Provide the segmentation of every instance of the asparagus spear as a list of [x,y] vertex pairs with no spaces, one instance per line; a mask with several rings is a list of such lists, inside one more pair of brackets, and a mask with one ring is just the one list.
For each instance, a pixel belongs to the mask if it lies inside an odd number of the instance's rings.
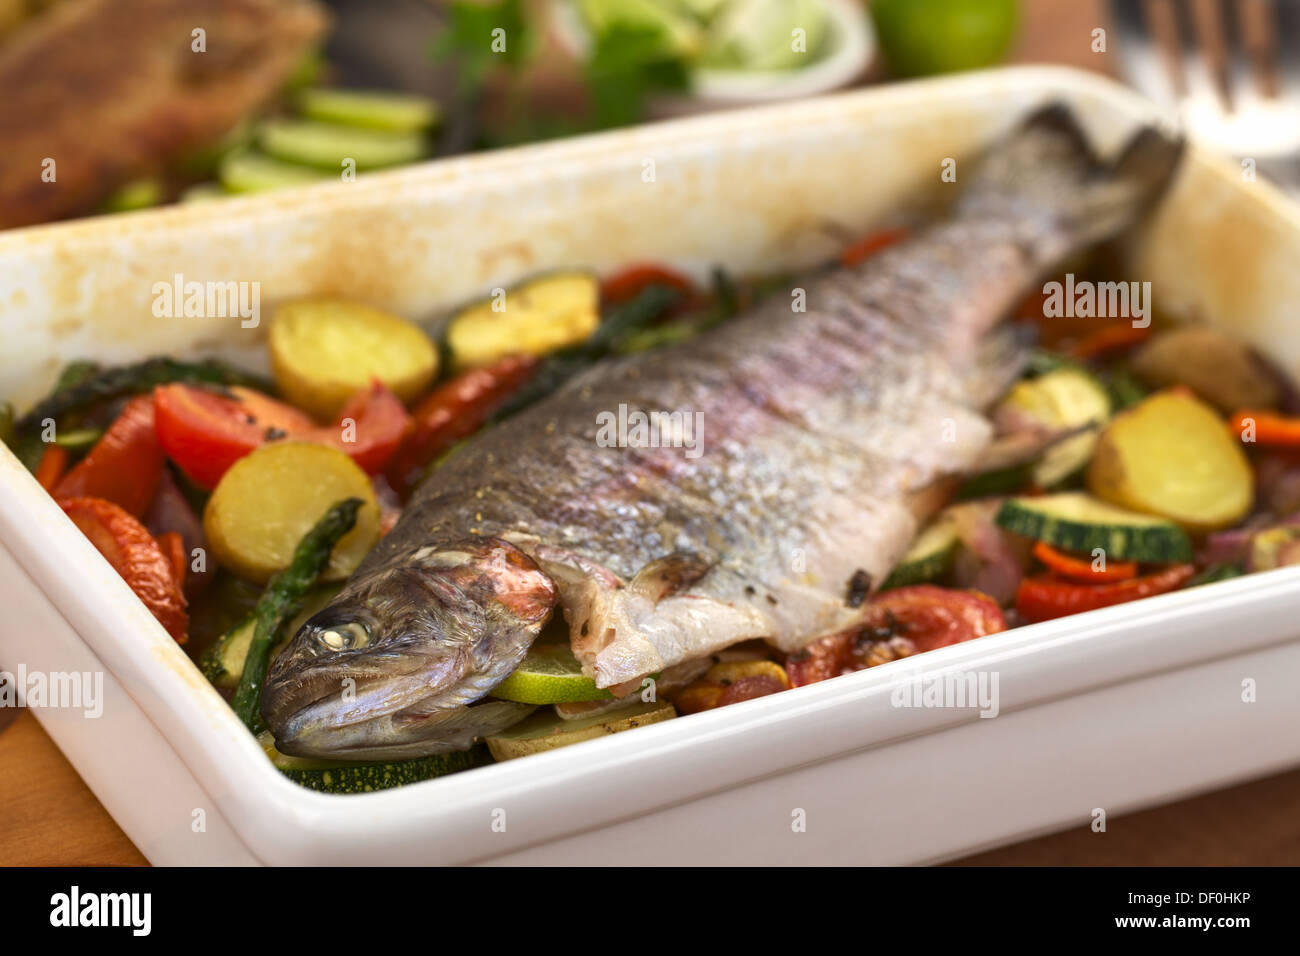
[[289,565],[272,579],[254,609],[255,629],[232,705],[237,716],[256,734],[263,729],[260,708],[260,700],[272,650],[285,624],[297,613],[302,600],[328,565],[330,554],[337,541],[353,527],[362,499],[354,497],[337,502],[300,541]]
[[[16,423],[16,430],[20,435],[38,430],[41,422],[48,418],[56,419],[70,412],[82,410],[101,401],[126,395],[147,392],[159,385],[175,382],[195,384],[240,385],[269,390],[269,385],[261,379],[218,360],[183,362],[165,357],[154,357],[134,364],[98,370],[86,376],[84,367],[75,363],[66,370],[59,387],[35,406]],[[72,384],[66,384],[74,367],[76,371]]]

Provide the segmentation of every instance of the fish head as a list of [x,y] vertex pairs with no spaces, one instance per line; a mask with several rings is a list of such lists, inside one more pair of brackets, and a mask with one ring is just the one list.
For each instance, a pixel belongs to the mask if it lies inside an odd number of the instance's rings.
[[335,758],[384,759],[419,756],[467,747],[475,738],[498,731],[526,714],[528,709],[504,701],[477,702],[515,669],[551,614],[557,599],[556,585],[525,552],[500,539],[483,537],[438,547],[425,546],[393,557],[376,567],[360,571],[332,603],[307,620],[271,665],[261,698],[262,714],[282,753]]

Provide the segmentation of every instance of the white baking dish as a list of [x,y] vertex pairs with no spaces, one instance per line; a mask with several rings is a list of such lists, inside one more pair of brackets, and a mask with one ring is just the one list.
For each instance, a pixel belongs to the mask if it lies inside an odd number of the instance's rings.
[[[646,863],[907,863],[939,859],[1118,812],[1300,763],[1300,569],[1286,569],[1017,630],[745,704],[397,790],[346,798],[306,792],[279,776],[213,688],[10,454],[0,454],[0,665],[13,670],[105,670],[108,700],[98,721],[55,709],[35,712],[105,805],[152,862],[375,863],[531,862]],[[943,158],[968,156],[1041,100],[1066,100],[1107,148],[1150,115],[1144,101],[1098,77],[1052,68],[1021,68],[911,84],[426,165],[348,184],[0,234],[0,395],[27,402],[47,386],[62,361],[91,354],[115,361],[161,352],[259,354],[264,328],[241,330],[238,320],[154,319],[151,284],[173,278],[260,281],[263,307],[312,291],[356,296],[418,319],[533,270],[576,263],[606,270],[635,259],[662,259],[702,272],[714,261],[743,272],[811,264],[836,247],[816,230],[827,219],[864,232],[902,201],[934,188]],[[1300,364],[1300,331],[1289,323],[1300,288],[1300,213],[1264,183],[1243,183],[1235,167],[1194,150],[1172,195],[1134,244],[1133,267],[1168,308],[1198,313],[1259,343],[1295,373]],[[998,672],[1002,714],[983,720],[972,710],[895,708],[889,698],[899,679],[953,669]],[[1258,682],[1258,703],[1242,703],[1242,680]],[[791,825],[802,809],[806,832]]]

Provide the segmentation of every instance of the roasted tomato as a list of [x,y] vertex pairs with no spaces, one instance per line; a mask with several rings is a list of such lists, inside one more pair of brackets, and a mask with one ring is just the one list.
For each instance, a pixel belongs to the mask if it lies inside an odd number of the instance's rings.
[[139,521],[115,503],[100,498],[81,497],[60,500],[59,504],[68,516],[131,588],[177,643],[184,643],[187,637],[188,619],[186,603],[171,560],[160,545]]
[[930,585],[917,585],[883,592],[871,600],[860,623],[849,629],[820,639],[787,657],[786,670],[793,686],[801,686],[910,655],[958,643],[1005,630],[1006,621],[998,605],[990,598],[977,592],[948,589]]
[[141,396],[132,399],[86,456],[57,482],[52,492],[55,498],[93,497],[112,501],[137,518],[143,515],[153,500],[163,473],[164,455],[155,432],[155,407],[152,397]]

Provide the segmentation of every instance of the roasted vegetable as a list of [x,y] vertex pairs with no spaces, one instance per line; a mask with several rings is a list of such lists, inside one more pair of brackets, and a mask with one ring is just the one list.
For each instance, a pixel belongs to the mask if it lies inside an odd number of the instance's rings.
[[580,272],[559,272],[536,277],[504,292],[462,309],[451,318],[446,328],[446,342],[454,368],[461,369],[489,364],[509,355],[522,353],[540,356],[586,343],[600,323],[598,286],[594,276]]
[[620,305],[635,299],[651,286],[660,286],[675,290],[680,293],[683,299],[688,299],[696,294],[694,283],[685,275],[662,265],[646,263],[627,266],[601,281],[599,297],[601,305],[605,307]]
[[1028,622],[1038,622],[1131,601],[1171,591],[1188,582],[1196,571],[1193,564],[1177,564],[1150,575],[1120,582],[1088,585],[1055,579],[1050,577],[1028,578],[1022,581],[1016,599],[1016,611]]
[[947,515],[941,515],[916,537],[908,551],[881,586],[881,591],[890,589],[939,580],[951,569],[960,541],[955,523]]
[[180,587],[176,583],[170,561],[156,541],[136,518],[114,503],[91,497],[61,499],[60,504],[66,514],[131,588],[160,623],[178,643],[185,643],[188,625],[187,604]]
[[76,497],[96,497],[115,502],[138,519],[149,508],[163,475],[164,455],[155,433],[154,400],[149,396],[137,396],[128,403],[118,417],[86,456],[59,481],[53,492],[55,498]]
[[322,122],[400,133],[417,133],[432,128],[438,120],[439,112],[437,103],[425,97],[389,91],[375,91],[351,89],[309,88],[300,91],[294,100],[299,112],[306,118]]
[[160,385],[176,382],[232,386],[237,385],[266,389],[270,386],[262,379],[220,361],[182,362],[164,357],[156,357],[131,365],[114,367],[95,372],[72,386],[59,389],[31,409],[16,425],[18,432],[37,432],[46,418],[57,420],[68,413],[83,411],[98,403],[128,395],[148,392]]
[[1033,549],[1033,556],[1053,573],[1061,577],[1082,583],[1091,584],[1125,580],[1136,577],[1138,572],[1137,561],[1108,561],[1103,554],[1096,557],[1076,555],[1062,551],[1043,541],[1037,541]]
[[1099,382],[1084,370],[1072,367],[1061,367],[1016,384],[995,412],[995,419],[1013,421],[1022,425],[1063,428],[1095,426],[1051,445],[1032,469],[1031,478],[1040,488],[1052,488],[1084,467],[1090,459],[1102,426],[1110,417],[1110,398]]
[[254,610],[254,630],[232,704],[235,714],[255,733],[261,732],[260,699],[273,646],[279,642],[284,625],[297,612],[304,597],[331,563],[331,557],[337,545],[353,527],[365,502],[359,498],[348,498],[331,505],[296,545],[290,562],[269,584]]
[[[255,616],[251,614],[222,635],[203,655],[199,663],[204,675],[219,687],[233,689],[238,685],[254,634],[256,623]],[[304,597],[301,606],[296,615],[284,630],[283,639],[273,647],[268,663],[273,660],[285,642],[293,636],[305,620],[328,604],[341,588],[336,586],[316,589]]]
[[264,582],[289,566],[300,540],[329,506],[344,498],[357,498],[362,504],[355,521],[355,528],[339,542],[323,575],[330,580],[341,580],[350,574],[379,538],[379,509],[371,482],[354,462],[335,449],[320,445],[289,442],[269,445],[252,452],[230,468],[210,497],[204,512],[204,530],[214,556],[221,565],[251,581]]
[[493,762],[485,746],[480,744],[466,751],[457,751],[404,761],[359,763],[297,757],[281,754],[275,749],[273,736],[263,732],[258,738],[274,766],[289,779],[300,785],[319,792],[345,794],[377,791],[478,767]]
[[783,667],[770,660],[739,660],[720,662],[711,666],[702,677],[671,696],[673,703],[679,714],[696,713],[773,694],[790,688],[792,684]]
[[1184,385],[1224,413],[1231,413],[1243,408],[1274,408],[1281,398],[1280,389],[1272,374],[1240,340],[1212,328],[1200,326],[1188,326],[1160,332],[1135,352],[1131,360],[1132,371],[1147,384],[1156,388]]
[[269,347],[276,381],[284,395],[296,405],[323,420],[331,420],[355,394],[377,379],[408,403],[426,391],[438,369],[438,356],[434,344],[418,326],[391,314],[361,304],[339,300],[319,299],[286,304],[276,311],[269,329]]
[[923,584],[893,590],[877,595],[867,606],[862,620],[850,629],[819,639],[787,656],[785,670],[793,686],[802,686],[913,654],[958,643],[1005,630],[1006,622],[1001,610],[991,598],[975,592],[954,590]]
[[1063,493],[1036,497],[1012,498],[1004,502],[996,517],[997,524],[1010,531],[1066,550],[1091,556],[1094,549],[1101,549],[1108,560],[1133,560],[1145,562],[1189,561],[1193,551],[1185,531],[1169,520],[1120,508],[1083,493]]
[[1088,488],[1099,497],[1130,509],[1171,519],[1193,533],[1222,529],[1245,517],[1253,504],[1253,475],[1240,443],[1216,413],[1188,392],[1171,391],[1160,392],[1115,417],[1100,438],[1086,476]]
[[1246,409],[1237,412],[1231,419],[1230,428],[1233,434],[1245,442],[1265,447],[1287,449],[1300,447],[1300,417],[1286,416],[1259,409]]
[[499,761],[517,758],[674,718],[676,714],[674,707],[666,702],[633,703],[627,708],[600,714],[585,719],[563,720],[548,708],[536,713],[505,731],[487,738],[487,745],[493,757]]

